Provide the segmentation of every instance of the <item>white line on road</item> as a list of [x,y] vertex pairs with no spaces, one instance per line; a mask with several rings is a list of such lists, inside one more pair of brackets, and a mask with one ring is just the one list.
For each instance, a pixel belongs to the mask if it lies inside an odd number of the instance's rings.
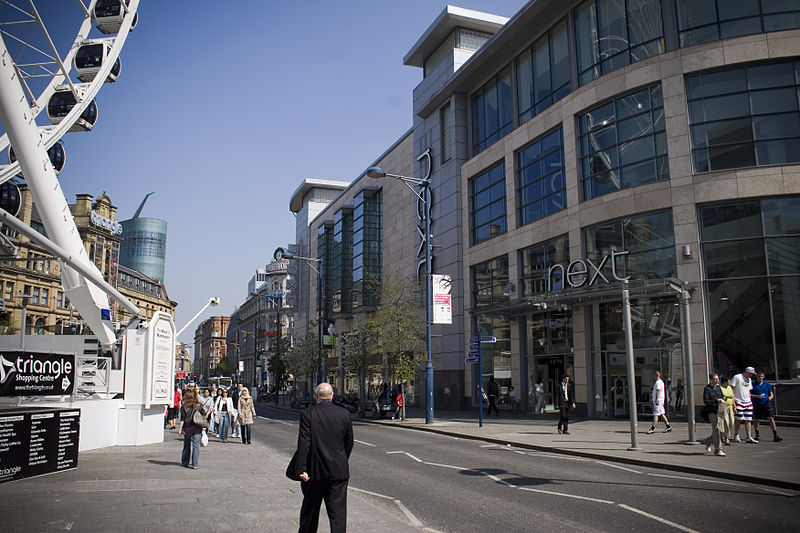
[[354,438],[354,442],[371,447],[377,447],[375,446],[377,445],[366,442],[355,439]]
[[403,513],[409,520],[414,527],[422,527],[422,524],[408,508],[399,500],[395,498],[394,502],[400,509]]
[[463,467],[452,465],[443,464],[430,462],[424,462],[426,465],[438,467],[451,469],[458,470],[464,470]]
[[641,474],[641,472],[630,468],[620,466],[612,463],[608,463],[603,461],[597,461],[598,464],[604,465],[610,467],[619,469],[625,471],[631,472],[637,474]]
[[[349,489],[358,492],[384,499],[393,501],[410,522],[413,527],[423,528],[423,524],[402,502],[402,501],[391,496],[386,495],[350,486]],[[439,533],[435,530],[428,528],[424,528],[424,530],[434,533]]]
[[692,529],[651,514],[636,508],[623,504],[618,504],[619,507],[624,509],[641,515],[670,526],[679,530],[683,531],[687,533],[700,533],[697,531]]
[[347,487],[351,490],[362,493],[377,497],[394,501],[396,501],[394,497],[389,496],[354,487],[352,486]]
[[666,478],[684,480],[727,485],[735,486],[739,486],[739,484],[733,482],[727,481],[704,479],[686,476],[680,476],[664,474],[652,473],[648,473],[647,476]]
[[765,487],[759,487],[763,490],[777,494],[784,496],[795,496],[794,494],[782,492],[777,490]]
[[273,419],[271,418],[258,415],[258,419],[259,418],[270,421],[276,423],[291,426],[295,425],[295,424],[282,421]]
[[521,490],[551,495],[564,497],[594,502],[598,503],[609,504],[613,505],[615,503],[612,501],[604,500],[600,499],[570,494],[556,492],[554,491],[548,491],[540,489],[536,489],[528,487],[517,487]]

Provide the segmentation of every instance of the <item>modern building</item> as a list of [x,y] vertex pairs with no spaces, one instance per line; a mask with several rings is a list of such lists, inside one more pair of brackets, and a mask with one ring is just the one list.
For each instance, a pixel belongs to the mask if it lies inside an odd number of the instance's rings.
[[121,222],[123,239],[120,249],[120,264],[138,271],[155,280],[164,281],[166,256],[167,222],[164,220],[139,216],[150,193],[146,195],[132,218]]
[[226,359],[226,337],[231,317],[223,316],[212,316],[200,323],[195,330],[194,343],[195,351],[193,363],[193,374],[198,375],[198,379],[203,383],[208,383],[208,378],[220,375],[229,376],[233,373],[226,361],[220,367],[220,361]]
[[[581,416],[626,418],[632,408],[648,413],[653,370],[660,370],[668,386],[671,412],[683,413],[689,385],[698,404],[709,371],[731,375],[753,365],[776,384],[779,414],[798,409],[800,396],[800,255],[800,119],[800,6],[795,2],[700,0],[535,0],[509,19],[448,6],[410,49],[403,63],[422,68],[423,79],[414,90],[412,152],[404,165],[380,164],[389,172],[424,178],[428,168],[413,162],[430,154],[433,202],[434,272],[452,276],[454,319],[433,347],[435,406],[449,405],[455,390],[462,406],[477,405],[477,384],[493,374],[505,392],[512,383],[521,393],[524,408],[532,410],[534,383],[543,380],[549,404],[563,373],[572,374]],[[622,298],[624,279],[631,291],[636,406],[629,405]],[[464,359],[469,337],[496,336],[496,343],[484,346],[483,375]],[[380,208],[380,244],[396,233],[412,233],[415,225],[391,218],[386,201]],[[346,222],[345,200],[322,213],[335,237],[335,224]],[[692,296],[684,309],[678,294],[684,290]],[[687,384],[688,361],[695,379]],[[383,262],[384,273],[397,267]]]

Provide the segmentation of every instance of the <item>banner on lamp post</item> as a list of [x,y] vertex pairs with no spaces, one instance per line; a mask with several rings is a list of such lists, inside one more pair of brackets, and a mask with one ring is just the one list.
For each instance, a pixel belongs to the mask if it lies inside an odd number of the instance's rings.
[[450,275],[432,274],[433,319],[432,323],[437,324],[452,324],[451,280]]

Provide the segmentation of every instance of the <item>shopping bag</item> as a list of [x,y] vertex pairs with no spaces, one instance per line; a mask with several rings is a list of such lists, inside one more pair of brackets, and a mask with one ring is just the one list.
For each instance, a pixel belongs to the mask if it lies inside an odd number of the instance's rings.
[[209,439],[207,433],[205,429],[203,429],[201,440],[201,444],[204,448],[205,447],[208,445]]

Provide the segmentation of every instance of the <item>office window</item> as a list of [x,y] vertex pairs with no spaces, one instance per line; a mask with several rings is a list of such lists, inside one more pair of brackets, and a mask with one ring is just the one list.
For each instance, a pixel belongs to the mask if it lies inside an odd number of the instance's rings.
[[10,303],[14,297],[14,282],[7,281],[5,282],[4,299],[9,303]]
[[58,291],[56,295],[56,308],[59,309],[64,308],[63,292],[59,291]]
[[[548,292],[547,279],[550,267],[557,264],[568,265],[570,260],[568,235],[563,235],[551,240],[520,250],[521,268],[521,296],[531,296]],[[550,289],[554,291],[563,289],[563,280],[555,280]]]
[[517,94],[517,101],[519,124],[522,124],[565,96],[570,93],[570,73],[567,36],[567,19],[563,19],[541,37],[518,57],[516,62]]
[[676,0],[680,46],[685,47],[716,40],[758,33],[800,28],[800,4],[795,0],[711,0]]
[[656,85],[615,100],[592,110],[580,117],[580,129],[583,199],[587,200],[618,190],[656,181],[668,179],[667,145],[661,85]]
[[755,65],[689,76],[686,81],[694,167],[695,173],[734,168],[800,163],[800,107],[798,103],[798,91],[800,87],[800,61],[786,61],[778,63]]
[[582,85],[603,75],[635,62],[663,53],[664,45],[662,17],[660,0],[586,0],[577,7],[574,12],[579,84]]
[[48,305],[49,293],[49,289],[45,288],[42,288],[41,293],[41,299],[40,301],[41,305],[46,306]]
[[541,138],[518,153],[518,183],[517,196],[519,225],[524,225],[566,208],[566,193],[564,171],[563,130],[559,129]]
[[472,110],[473,122],[472,129],[473,155],[476,155],[510,132],[512,128],[512,107],[511,68],[508,66],[490,80],[472,96]]
[[38,287],[33,287],[32,291],[32,295],[30,303],[35,305],[39,305],[40,301],[40,288]]
[[451,107],[450,103],[448,103],[440,109],[440,128],[441,150],[441,163],[445,163],[451,159],[453,155],[453,122],[451,114]]
[[380,282],[382,275],[382,192],[378,190],[361,190],[353,199],[352,226],[352,307],[356,308],[363,305],[372,307],[377,305],[377,295],[373,289],[373,282]]
[[477,244],[507,231],[506,209],[505,174],[504,162],[500,163],[470,181],[471,214],[472,244]]
[[488,306],[509,301],[509,274],[508,257],[504,255],[486,262],[471,266],[472,280],[472,297],[473,305],[477,307]]

